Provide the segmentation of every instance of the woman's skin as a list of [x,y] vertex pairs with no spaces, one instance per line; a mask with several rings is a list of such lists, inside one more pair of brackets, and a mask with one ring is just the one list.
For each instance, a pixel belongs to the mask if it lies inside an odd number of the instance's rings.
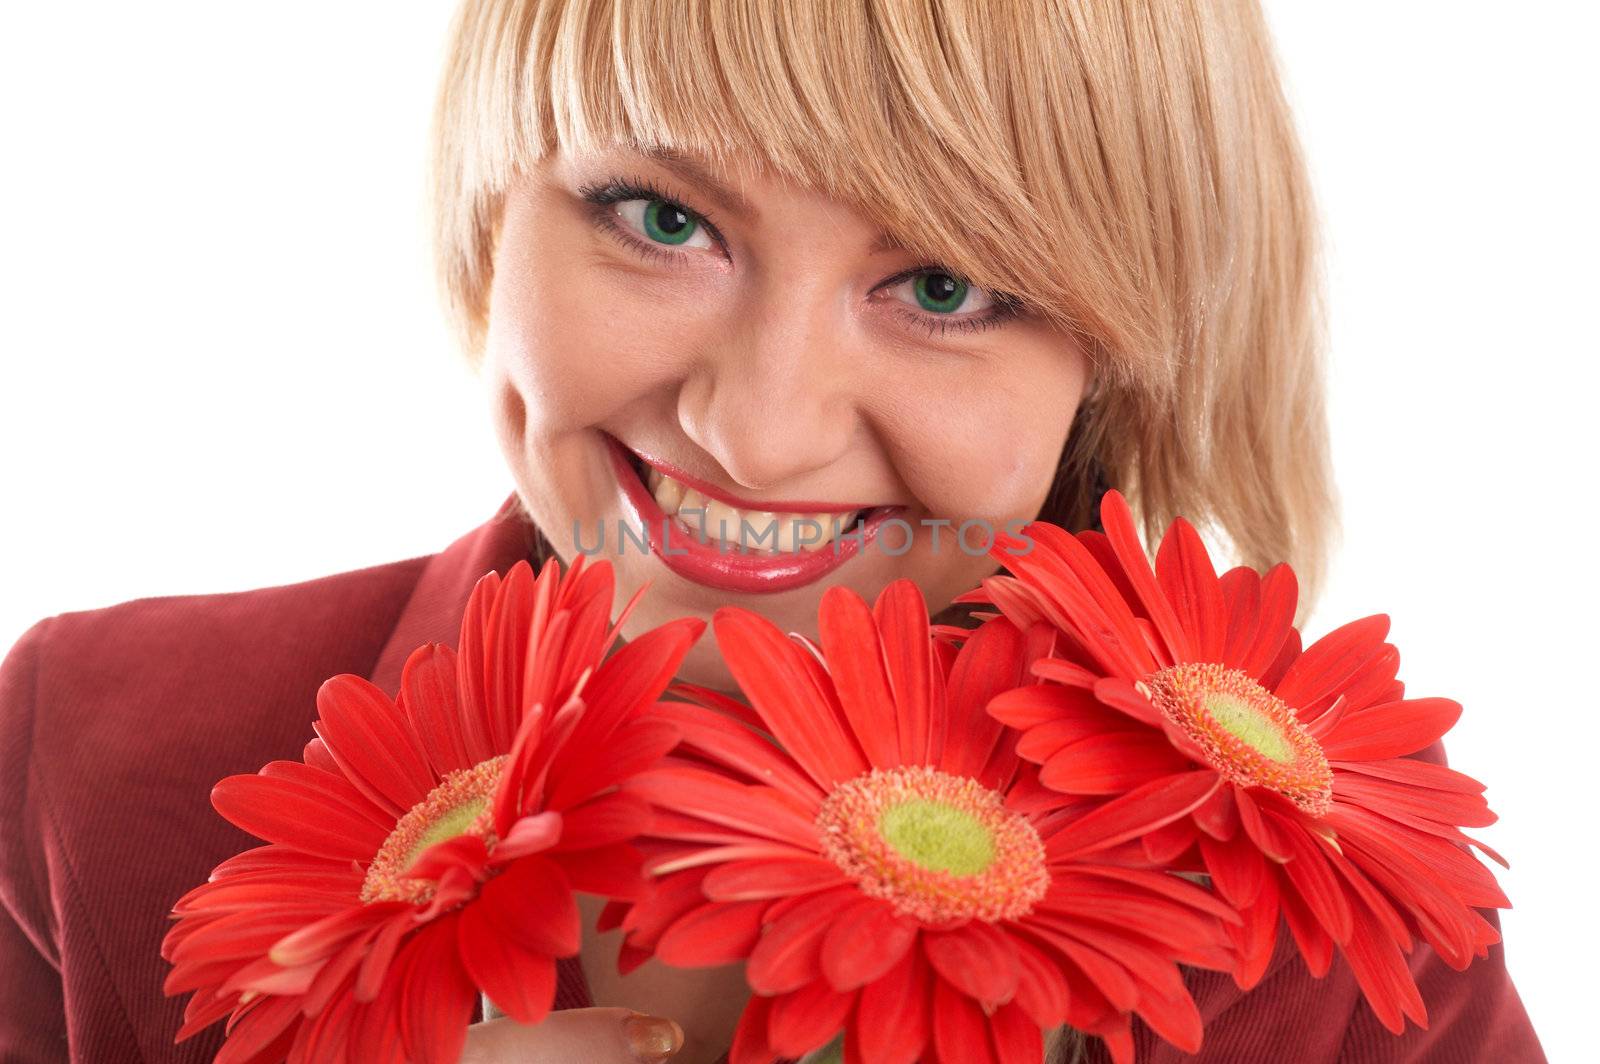
[[[620,606],[648,581],[650,588],[622,631],[626,639],[677,616],[709,617],[719,605],[738,604],[762,613],[783,629],[816,637],[816,611],[824,587],[843,583],[869,599],[896,577],[915,580],[935,612],[994,570],[977,525],[962,550],[954,530],[969,519],[1000,531],[1038,515],[1090,373],[1086,357],[1071,336],[1023,312],[1006,313],[1006,296],[969,287],[898,247],[877,247],[877,228],[840,200],[778,181],[752,164],[691,177],[679,164],[621,147],[579,156],[558,152],[508,190],[495,256],[484,368],[497,433],[523,503],[564,558],[574,555],[574,525],[590,548],[603,527]],[[908,550],[901,530],[892,530],[814,583],[767,594],[697,584],[631,544],[618,554],[615,529],[631,519],[607,443],[607,435],[741,501],[897,505],[915,533]],[[616,975],[616,937],[587,933],[583,961],[595,998],[677,1020],[687,1037],[674,1061],[711,1062],[725,1049],[747,992],[739,968],[687,972],[648,963],[626,978]],[[502,1020],[474,1027],[467,1060],[634,1061],[619,1035],[619,1011],[600,1007],[526,1029]],[[733,683],[708,633],[685,660],[679,678],[730,690]],[[584,197],[615,182],[644,188],[643,194],[600,205]],[[929,203],[928,226],[960,225]],[[935,546],[930,521],[945,520]]]

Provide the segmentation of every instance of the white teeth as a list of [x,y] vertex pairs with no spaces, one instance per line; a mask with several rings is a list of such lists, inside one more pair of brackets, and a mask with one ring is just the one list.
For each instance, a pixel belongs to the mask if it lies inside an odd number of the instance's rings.
[[678,506],[673,510],[662,509],[670,516],[676,514],[684,525],[695,531],[700,531],[705,528],[706,508],[706,499],[698,490],[684,487]]
[[739,510],[715,499],[706,499],[703,527],[708,536],[730,542],[739,542],[741,514]]
[[859,513],[784,513],[739,509],[707,496],[652,468],[645,481],[664,514],[674,517],[692,533],[703,533],[705,537],[739,545],[752,552],[790,552],[798,550],[816,551],[827,547],[837,535],[854,524]]
[[652,470],[650,487],[656,501],[664,513],[671,514],[676,513],[680,505],[684,492],[684,486],[681,482],[665,477],[658,472]]

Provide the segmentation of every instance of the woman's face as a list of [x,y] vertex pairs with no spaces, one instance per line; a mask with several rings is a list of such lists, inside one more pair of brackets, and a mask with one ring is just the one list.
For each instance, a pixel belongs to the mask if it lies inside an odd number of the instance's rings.
[[[997,568],[985,552],[990,536],[1038,515],[1087,379],[1087,361],[1072,337],[892,245],[846,204],[748,168],[713,173],[691,156],[648,155],[621,147],[580,156],[558,152],[508,190],[495,258],[484,368],[500,439],[524,504],[564,559],[580,551],[611,558],[618,577],[618,606],[647,582],[651,586],[623,631],[626,639],[667,620],[735,603],[762,613],[783,629],[816,637],[816,609],[826,586],[843,583],[870,600],[896,577],[915,580],[935,612]],[[726,689],[731,681],[709,637],[686,660],[681,678]],[[928,226],[961,225],[929,204]]]

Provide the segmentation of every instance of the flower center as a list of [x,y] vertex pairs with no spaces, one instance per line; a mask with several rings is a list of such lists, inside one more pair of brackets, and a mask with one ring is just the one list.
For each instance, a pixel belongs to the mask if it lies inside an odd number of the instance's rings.
[[482,838],[491,851],[498,840],[493,831],[492,802],[506,757],[502,755],[447,774],[423,800],[402,816],[370,864],[359,895],[363,903],[400,900],[422,905],[434,894],[434,882],[404,875],[425,851],[437,844],[467,833]]
[[839,786],[824,800],[816,820],[823,852],[858,883],[864,894],[890,902],[897,912],[936,926],[975,918],[991,922],[1025,916],[1046,892],[1050,881],[1042,840],[1025,818],[1004,808],[1001,796],[970,778],[951,775],[926,766],[873,770]]
[[1185,663],[1162,669],[1143,682],[1154,705],[1204,751],[1211,766],[1233,783],[1278,791],[1310,815],[1321,816],[1331,806],[1332,772],[1319,743],[1298,720],[1293,709],[1242,671],[1211,663]]

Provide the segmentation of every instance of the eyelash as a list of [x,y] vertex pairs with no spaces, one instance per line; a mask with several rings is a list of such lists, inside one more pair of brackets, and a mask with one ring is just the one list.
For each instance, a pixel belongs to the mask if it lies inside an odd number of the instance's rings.
[[[715,221],[707,214],[689,207],[678,197],[670,194],[649,179],[635,177],[613,179],[579,186],[579,194],[598,209],[593,213],[596,224],[635,251],[655,261],[680,263],[684,256],[644,241],[617,223],[615,212],[604,209],[620,202],[637,199],[662,201],[680,209],[702,224],[726,251],[727,243]],[[896,314],[934,336],[941,336],[949,332],[974,333],[997,326],[1022,313],[1022,307],[1016,299],[1004,293],[989,292],[995,304],[980,317],[957,320],[910,311],[902,300],[894,299]],[[889,288],[922,274],[942,274],[956,276],[936,264],[924,264],[899,272],[876,287]]]

